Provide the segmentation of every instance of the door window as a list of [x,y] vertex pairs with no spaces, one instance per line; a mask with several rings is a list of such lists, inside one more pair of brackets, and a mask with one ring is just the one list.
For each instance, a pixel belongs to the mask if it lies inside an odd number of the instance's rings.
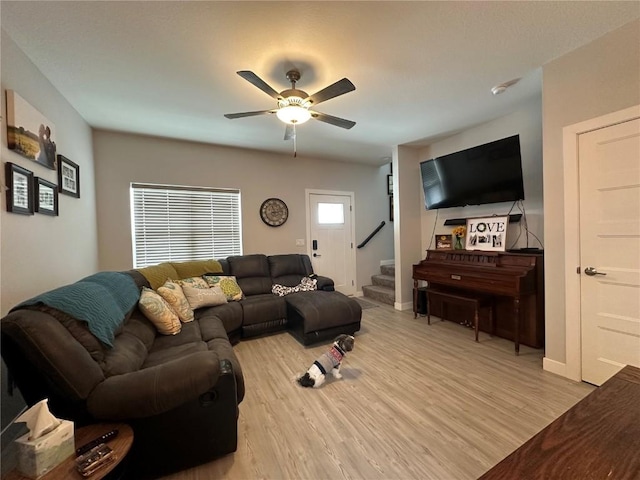
[[318,224],[344,224],[344,205],[341,203],[318,203]]

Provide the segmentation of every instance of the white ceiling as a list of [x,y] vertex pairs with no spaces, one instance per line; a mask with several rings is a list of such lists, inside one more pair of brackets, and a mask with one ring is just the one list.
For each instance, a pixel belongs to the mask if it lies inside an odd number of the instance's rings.
[[[275,108],[275,100],[234,73],[239,70],[251,70],[278,91],[289,87],[284,73],[294,66],[303,73],[297,87],[311,94],[346,76],[357,86],[355,91],[320,104],[318,111],[358,122],[350,131],[313,120],[297,128],[298,156],[338,159],[380,165],[389,161],[392,145],[430,141],[508,113],[524,100],[541,95],[542,65],[640,16],[640,2],[560,2],[556,1],[458,2],[334,2],[88,1],[1,1],[1,26],[41,71],[92,127],[292,154],[292,143],[283,141],[284,125],[272,115],[229,120],[222,114]],[[489,92],[494,85],[519,77],[523,80],[498,97]]]

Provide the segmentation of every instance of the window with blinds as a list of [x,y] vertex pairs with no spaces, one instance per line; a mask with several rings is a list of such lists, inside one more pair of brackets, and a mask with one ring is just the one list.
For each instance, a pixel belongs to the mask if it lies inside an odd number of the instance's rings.
[[134,269],[163,262],[213,259],[242,254],[242,241],[240,199],[240,190],[230,190],[131,183],[132,230]]

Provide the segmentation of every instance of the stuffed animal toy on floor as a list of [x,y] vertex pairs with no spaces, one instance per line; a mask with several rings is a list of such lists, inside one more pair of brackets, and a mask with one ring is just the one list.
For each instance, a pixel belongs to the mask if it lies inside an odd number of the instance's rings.
[[331,349],[316,360],[304,375],[297,379],[300,386],[318,388],[325,382],[326,375],[331,372],[335,379],[343,378],[340,372],[341,363],[346,353],[353,350],[354,346],[354,337],[350,335],[342,334],[335,339]]

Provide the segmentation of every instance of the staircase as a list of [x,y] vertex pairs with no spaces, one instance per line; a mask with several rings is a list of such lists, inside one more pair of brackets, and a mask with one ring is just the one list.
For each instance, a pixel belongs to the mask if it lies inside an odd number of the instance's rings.
[[395,265],[382,265],[380,268],[381,274],[371,276],[372,285],[364,286],[362,288],[364,298],[368,298],[385,304],[394,305],[395,301]]

